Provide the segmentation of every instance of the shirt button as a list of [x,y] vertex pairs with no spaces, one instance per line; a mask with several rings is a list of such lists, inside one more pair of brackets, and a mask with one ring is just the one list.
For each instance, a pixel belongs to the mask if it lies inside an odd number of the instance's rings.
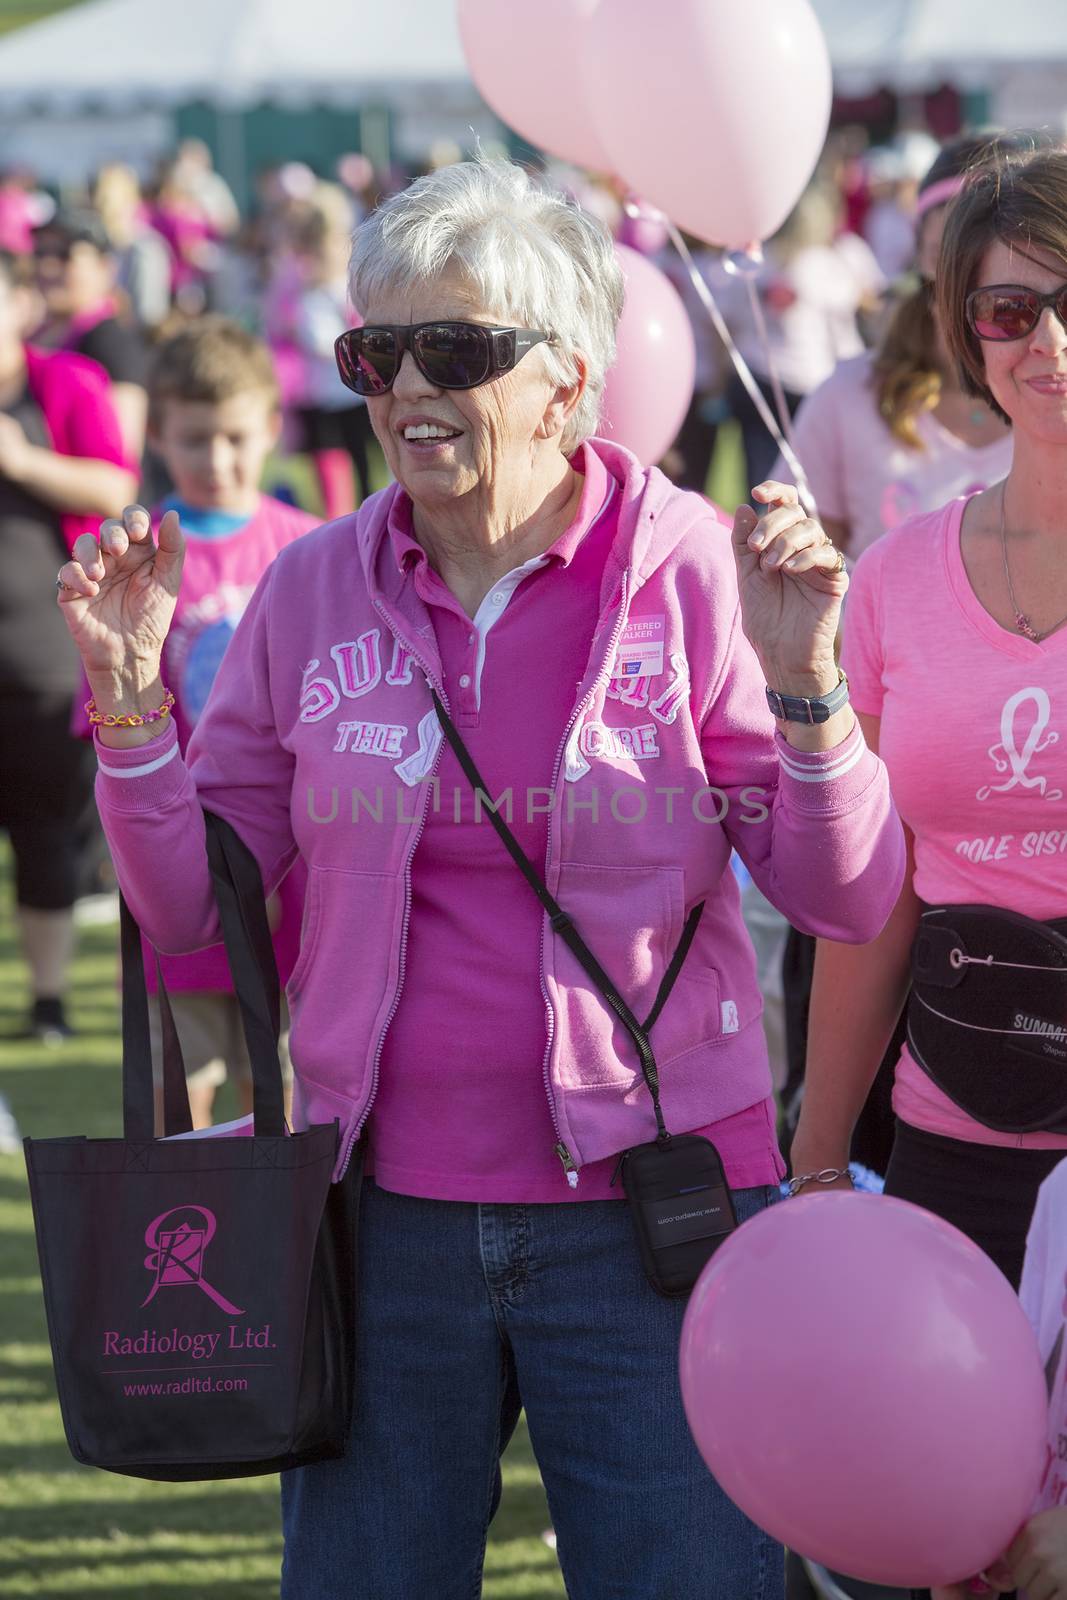
[[498,606],[504,604],[505,595],[501,592],[495,592],[491,597],[493,604]]
[[471,677],[467,674],[462,674],[459,679],[459,686],[465,689],[469,687],[471,682]]
[[469,633],[467,641],[469,646],[475,643],[475,633]]

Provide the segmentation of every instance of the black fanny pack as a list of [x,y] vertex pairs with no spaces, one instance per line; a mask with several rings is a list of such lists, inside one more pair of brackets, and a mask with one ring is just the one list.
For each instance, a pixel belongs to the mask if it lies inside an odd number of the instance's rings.
[[[687,918],[679,943],[666,969],[649,1016],[641,1023],[578,932],[572,919],[553,896],[491,801],[486,812],[509,854],[546,911],[553,931],[564,941],[610,1009],[633,1038],[656,1121],[657,1139],[620,1152],[613,1183],[621,1172],[646,1276],[656,1292],[670,1297],[688,1294],[717,1245],[737,1226],[733,1202],[718,1151],[708,1139],[696,1134],[670,1135],[660,1105],[658,1069],[648,1035],[667,1000],[688,953],[703,910],[703,902],[695,906]],[[467,748],[435,691],[431,690],[438,721],[472,788],[488,803],[490,794]]]
[[907,1039],[911,1055],[931,1080],[962,1110],[992,1130],[1009,1133],[1067,1133],[1067,919],[1045,923],[1000,908],[978,905],[951,905],[924,909],[912,949],[912,985],[907,1008]]

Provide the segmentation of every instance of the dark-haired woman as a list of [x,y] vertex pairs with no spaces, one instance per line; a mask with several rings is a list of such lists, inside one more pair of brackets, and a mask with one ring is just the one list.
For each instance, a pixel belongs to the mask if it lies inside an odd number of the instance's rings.
[[1067,915],[1067,521],[1067,151],[1049,150],[975,171],[950,206],[937,271],[939,320],[965,392],[1011,419],[1014,462],[1004,481],[906,523],[870,547],[856,566],[842,660],[866,737],[882,753],[910,839],[911,870],[894,914],[878,939],[854,952],[820,940],[812,1001],[806,1094],[792,1153],[798,1175],[845,1163],[854,1121],[911,985],[912,949],[923,917],[919,975],[909,1001],[909,1038],[895,1069],[896,1138],[886,1190],[940,1214],[968,1233],[1016,1284],[1037,1188],[1067,1149],[1055,1087],[1065,1073],[1063,975],[1056,976],[1055,929]]
[[[934,287],[935,272],[949,203],[960,191],[969,166],[1015,150],[1020,138],[963,136],[944,147],[920,184],[916,213],[915,266],[918,284],[895,308],[878,347],[846,361],[801,405],[794,426],[794,443],[824,523],[837,544],[852,560],[882,535],[908,518],[1003,479],[1012,464],[1011,428],[982,401],[964,391],[939,326]],[[795,1119],[805,1078],[808,1021],[815,941],[791,929],[785,938],[783,968],[787,1076],[785,1096],[787,1131]],[[889,1099],[892,1063],[888,1061],[854,1133],[853,1158],[883,1174],[894,1134]],[[774,475],[789,478],[788,469],[780,458]]]

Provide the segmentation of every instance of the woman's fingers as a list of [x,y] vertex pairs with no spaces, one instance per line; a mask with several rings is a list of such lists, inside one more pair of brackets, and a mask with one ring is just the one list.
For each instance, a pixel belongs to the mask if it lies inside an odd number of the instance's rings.
[[64,587],[56,591],[59,604],[79,598],[92,598],[98,591],[99,584],[90,578],[79,561],[71,560],[61,568],[58,577]]
[[184,556],[184,538],[181,531],[179,513],[171,509],[164,516],[158,529],[155,559],[155,568],[157,575],[165,582],[169,582],[175,574],[180,574]]
[[763,504],[777,502],[783,506],[799,505],[799,494],[795,485],[771,480],[767,480],[751,489],[751,497]]
[[110,556],[117,560],[121,559],[129,548],[130,540],[123,521],[116,519],[108,519],[100,525],[99,548],[102,556]]
[[122,515],[122,523],[131,543],[139,543],[150,542],[151,530],[151,522],[150,515],[146,508],[139,504],[133,504],[124,508]]
[[760,518],[748,541],[753,550],[766,549],[776,540],[798,526],[810,521],[801,507],[797,506],[777,507]]
[[109,518],[102,523],[99,538],[100,550],[104,555],[111,556],[120,561],[132,547],[151,548],[151,521],[148,511],[141,505],[136,504],[125,507],[120,518]]
[[87,533],[79,536],[72,549],[72,560],[79,565],[89,577],[99,581],[104,575],[104,566],[100,551],[100,545],[96,536]]
[[795,574],[817,569],[829,574],[835,574],[843,571],[839,553],[835,547],[826,540],[800,547],[781,563],[784,572]]
[[778,532],[762,547],[761,566],[766,570],[772,570],[783,566],[803,551],[826,545],[825,535],[820,525],[806,518],[802,517],[789,527]]

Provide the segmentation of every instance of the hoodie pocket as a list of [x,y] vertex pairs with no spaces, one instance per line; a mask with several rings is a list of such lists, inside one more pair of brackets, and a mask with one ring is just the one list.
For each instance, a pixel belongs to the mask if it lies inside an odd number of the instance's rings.
[[292,1023],[290,1046],[296,1073],[345,1096],[359,1107],[369,1092],[375,1045],[396,990],[400,957],[399,934],[403,916],[404,884],[396,875],[314,867],[309,872],[301,950],[287,987]]
[[[681,867],[566,864],[562,869],[556,898],[572,917],[580,933],[640,1022],[649,1014],[685,923],[684,876]],[[564,943],[556,937],[548,970],[550,996],[566,1018],[566,1059],[559,1062],[563,1079],[577,1086],[619,1081],[619,1061],[629,1064],[639,1073],[634,1043]],[[718,1032],[718,987],[715,972],[705,972],[699,984],[677,985],[649,1036],[659,1062],[693,1047]]]

